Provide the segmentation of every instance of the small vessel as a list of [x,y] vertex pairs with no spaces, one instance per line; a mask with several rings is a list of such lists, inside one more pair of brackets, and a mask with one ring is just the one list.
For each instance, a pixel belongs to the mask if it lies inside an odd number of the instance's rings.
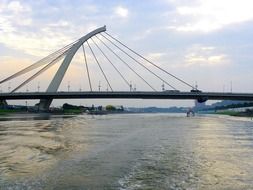
[[191,109],[190,108],[187,112],[187,117],[194,117],[195,116],[195,112]]

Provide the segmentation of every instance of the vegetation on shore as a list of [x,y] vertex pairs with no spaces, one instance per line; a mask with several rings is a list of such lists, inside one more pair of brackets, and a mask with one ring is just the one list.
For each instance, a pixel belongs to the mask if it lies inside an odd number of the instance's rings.
[[0,115],[6,115],[12,113],[16,113],[21,112],[16,110],[10,109],[0,109]]
[[244,117],[253,117],[253,110],[248,109],[243,112],[240,112],[231,110],[227,110],[219,111],[215,112],[215,114],[227,115],[231,116]]
[[63,113],[66,114],[80,114],[82,113],[99,114],[114,113],[123,112],[124,110],[123,106],[121,106],[118,108],[115,106],[111,105],[107,105],[107,106],[103,108],[102,106],[94,107],[94,105],[92,105],[92,107],[77,106],[65,103],[62,107]]
[[199,110],[196,110],[201,113],[214,114],[226,115],[240,117],[253,117],[253,102],[231,101],[221,101],[208,106],[205,106]]
[[[99,106],[95,107],[93,104],[91,107],[83,106],[78,106],[65,103],[61,108],[57,108],[53,107],[48,110],[49,113],[58,114],[80,114],[84,113],[93,114],[98,114],[117,113],[124,112],[124,110],[123,106],[118,106],[108,105],[105,107]],[[28,106],[13,105],[9,105],[5,106],[1,105],[0,108],[0,115],[5,115],[19,113],[36,113],[41,112],[38,110],[38,106],[32,106],[26,107]]]
[[62,111],[64,112],[62,113],[67,114],[80,114],[84,112],[78,109],[66,109]]
[[221,110],[235,108],[242,108],[249,107],[253,107],[253,102],[244,102],[242,103],[237,104],[233,104],[222,106],[217,106],[213,109],[217,110]]
[[64,114],[80,114],[84,112],[85,110],[83,106],[77,106],[65,103],[64,105],[63,103],[62,110]]

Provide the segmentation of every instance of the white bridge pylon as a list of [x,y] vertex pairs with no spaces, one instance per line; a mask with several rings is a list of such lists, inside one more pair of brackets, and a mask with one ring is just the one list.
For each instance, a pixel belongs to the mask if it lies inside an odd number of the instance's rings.
[[[107,31],[106,30],[106,26],[103,26],[89,33],[78,40],[68,51],[65,58],[59,68],[53,79],[47,89],[47,92],[56,92],[58,89],[71,62],[74,56],[78,50],[87,40],[96,35],[99,33]],[[39,105],[39,110],[47,110],[49,107],[52,101],[52,99],[41,99]]]

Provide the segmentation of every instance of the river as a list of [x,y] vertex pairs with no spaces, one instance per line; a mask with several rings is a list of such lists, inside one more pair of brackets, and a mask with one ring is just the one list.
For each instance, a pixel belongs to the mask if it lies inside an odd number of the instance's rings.
[[197,189],[211,190],[216,189],[236,190],[243,189],[253,189],[253,122],[248,119],[239,119],[231,117],[213,116],[204,115],[188,118],[181,114],[115,114],[95,116],[88,115],[70,116],[30,115],[15,115],[7,117],[0,116],[0,189],[88,189],[149,190],[186,189],[190,190]]

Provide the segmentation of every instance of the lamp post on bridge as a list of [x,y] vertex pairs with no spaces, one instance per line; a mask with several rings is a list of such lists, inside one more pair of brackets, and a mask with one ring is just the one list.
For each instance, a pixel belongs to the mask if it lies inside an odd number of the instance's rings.
[[98,89],[100,93],[101,90],[101,82],[99,80]]
[[162,91],[165,91],[165,87],[164,82],[161,87],[162,87]]
[[68,81],[68,86],[67,84],[68,91],[69,93],[70,89],[70,81]]
[[8,85],[8,91],[10,94],[11,88],[11,82],[9,82]]
[[40,82],[38,82],[38,86],[37,87],[39,93],[40,90]]
[[195,82],[195,88],[197,91],[198,88],[198,84],[196,80]]
[[132,82],[131,80],[129,85],[130,89],[130,93],[132,90]]
[[136,84],[134,84],[134,88],[133,91],[136,91]]

